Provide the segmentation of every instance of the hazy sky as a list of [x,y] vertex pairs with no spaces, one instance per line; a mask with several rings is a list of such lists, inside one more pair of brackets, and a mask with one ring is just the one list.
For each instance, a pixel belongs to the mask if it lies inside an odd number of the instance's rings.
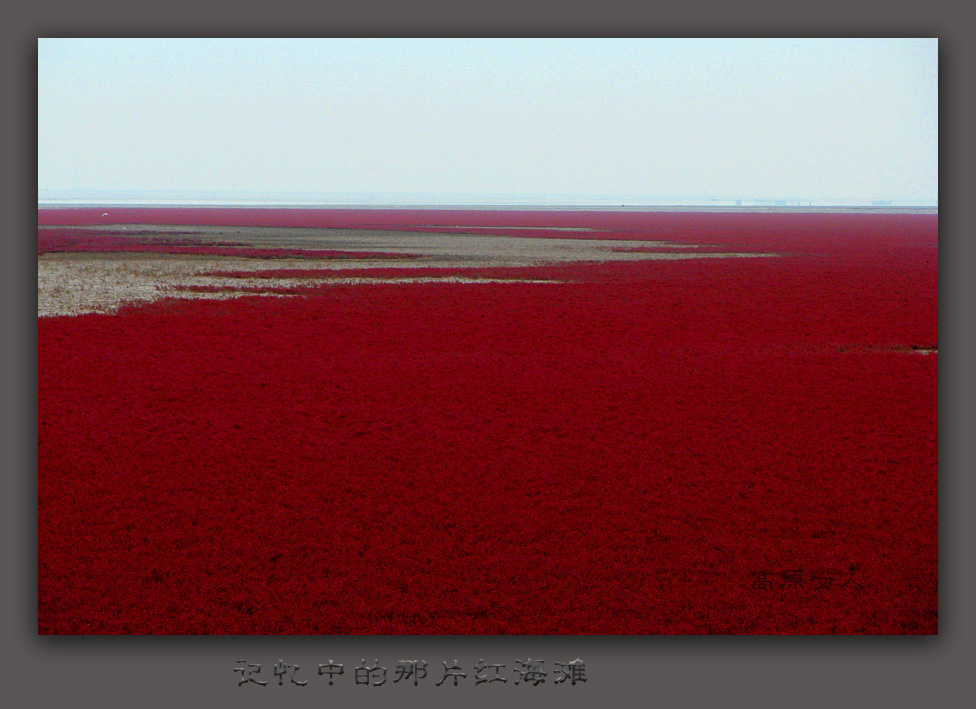
[[387,193],[496,193],[711,196],[858,200],[891,199],[901,203],[936,204],[938,184],[938,44],[936,39],[642,40],[457,40],[41,39],[38,43],[38,191],[110,189],[216,191]]

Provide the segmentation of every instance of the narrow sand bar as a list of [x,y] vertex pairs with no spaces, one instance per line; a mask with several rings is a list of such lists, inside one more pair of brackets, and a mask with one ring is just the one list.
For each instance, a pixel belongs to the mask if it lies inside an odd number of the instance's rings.
[[[261,295],[280,296],[285,289],[337,284],[371,285],[381,283],[413,284],[437,281],[456,284],[505,283],[505,279],[450,276],[439,277],[423,274],[393,278],[342,278],[342,270],[519,267],[569,263],[772,256],[764,253],[699,252],[698,246],[655,241],[432,233],[412,231],[204,226],[142,225],[99,226],[91,232],[132,237],[134,242],[158,246],[215,246],[246,249],[298,249],[356,253],[356,258],[261,258],[152,252],[61,252],[41,254],[38,259],[38,317],[114,311],[124,303],[148,302],[169,297],[192,298],[224,298]],[[220,271],[255,272],[283,269],[335,271],[329,278],[226,278],[207,274]],[[534,280],[529,277],[510,281],[519,283],[555,283],[559,280]],[[674,251],[626,251],[660,247]],[[383,258],[368,258],[369,253],[384,254]]]

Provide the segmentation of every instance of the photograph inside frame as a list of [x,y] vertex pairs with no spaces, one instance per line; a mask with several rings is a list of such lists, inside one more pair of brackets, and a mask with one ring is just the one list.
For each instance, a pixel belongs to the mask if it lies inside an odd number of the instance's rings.
[[[43,635],[928,635],[938,633],[938,46],[935,39],[367,40],[43,39],[38,42],[38,632]],[[429,682],[445,674],[432,658]],[[582,678],[565,657],[564,676]]]

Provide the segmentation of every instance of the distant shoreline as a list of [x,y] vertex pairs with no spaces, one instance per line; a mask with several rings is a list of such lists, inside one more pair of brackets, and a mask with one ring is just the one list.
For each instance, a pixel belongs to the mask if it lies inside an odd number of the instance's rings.
[[827,206],[751,205],[743,206],[681,205],[623,205],[617,206],[578,204],[537,205],[525,204],[510,205],[444,204],[307,204],[232,202],[222,203],[200,202],[80,202],[38,202],[38,210],[85,209],[101,208],[124,209],[228,209],[327,210],[420,211],[513,211],[592,212],[647,212],[756,213],[863,213],[890,214],[938,214],[938,206],[893,206],[889,205]]

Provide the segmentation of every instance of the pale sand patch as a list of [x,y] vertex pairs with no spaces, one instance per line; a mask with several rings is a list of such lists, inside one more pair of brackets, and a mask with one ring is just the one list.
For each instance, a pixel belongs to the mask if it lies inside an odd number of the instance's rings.
[[411,231],[307,228],[212,226],[187,226],[132,224],[128,225],[106,225],[71,229],[133,237],[156,244],[174,243],[207,246],[218,245],[245,248],[321,250],[356,252],[377,252],[451,261],[470,259],[489,262],[493,265],[520,266],[549,262],[592,260],[601,261],[640,258],[625,252],[613,252],[612,249],[657,247],[693,250],[698,246],[656,241],[549,238],[476,234],[438,233]]
[[[139,236],[162,244],[175,239],[206,245],[231,242],[244,248],[275,248],[326,249],[336,251],[402,253],[412,258],[265,259],[145,252],[115,253],[49,253],[38,257],[38,317],[113,312],[126,303],[150,302],[169,297],[217,299],[264,295],[282,296],[281,290],[330,285],[414,284],[439,282],[463,285],[490,283],[559,283],[551,279],[494,279],[463,276],[343,277],[339,272],[350,269],[379,269],[522,267],[559,263],[773,256],[760,253],[699,253],[690,245],[678,253],[619,251],[613,249],[674,245],[666,243],[629,240],[563,239],[344,230],[213,227],[176,227],[145,225],[128,225],[107,229],[121,234],[139,232]],[[329,278],[229,278],[206,275],[218,271],[261,271],[283,269],[335,271]]]
[[[224,299],[247,296],[287,296],[279,290],[336,285],[411,284],[434,282],[456,284],[523,283],[541,284],[562,282],[558,280],[478,278],[455,276],[379,277],[272,278],[221,277],[209,276],[207,272],[223,270],[258,271],[292,266],[304,268],[341,271],[346,268],[367,266],[367,261],[332,269],[329,264],[235,259],[170,257],[157,254],[145,259],[142,254],[99,254],[89,259],[90,254],[47,254],[38,259],[38,316],[43,317],[89,313],[110,313],[127,303],[152,302],[163,298]],[[386,262],[370,261],[375,266],[387,266]]]

